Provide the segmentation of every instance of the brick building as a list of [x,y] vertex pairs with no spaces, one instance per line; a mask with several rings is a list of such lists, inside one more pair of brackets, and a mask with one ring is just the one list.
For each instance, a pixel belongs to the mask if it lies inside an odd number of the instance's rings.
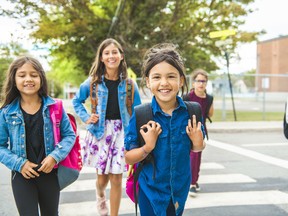
[[262,91],[264,90],[270,92],[288,92],[288,36],[282,36],[280,37],[260,42],[257,43],[257,67],[256,74],[257,72],[256,83],[257,88],[258,86],[258,91]]

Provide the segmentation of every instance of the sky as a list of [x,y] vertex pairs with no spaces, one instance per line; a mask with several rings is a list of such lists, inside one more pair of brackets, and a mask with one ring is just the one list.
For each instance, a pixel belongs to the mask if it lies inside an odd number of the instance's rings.
[[[288,35],[288,14],[287,10],[288,6],[288,0],[257,0],[250,6],[257,10],[246,17],[246,23],[238,29],[242,30],[253,31],[258,31],[265,30],[266,34],[259,37],[259,41],[263,41],[279,37],[281,35]],[[27,31],[23,31],[17,24],[17,20],[12,20],[8,18],[0,17],[0,25],[1,29],[0,38],[0,43],[8,43],[12,39],[21,43],[24,48],[31,50],[30,52],[35,56],[44,55],[46,51],[40,50],[35,50],[33,47],[31,42],[28,38],[29,32]],[[245,72],[252,69],[256,69],[256,53],[257,41],[252,43],[246,44],[241,45],[236,51],[236,55],[240,57],[231,59],[229,69],[230,73],[238,73]],[[227,70],[225,62],[224,57],[218,63],[220,70]],[[44,67],[50,67],[44,62],[42,62]],[[3,0],[1,0],[1,4],[3,4]]]

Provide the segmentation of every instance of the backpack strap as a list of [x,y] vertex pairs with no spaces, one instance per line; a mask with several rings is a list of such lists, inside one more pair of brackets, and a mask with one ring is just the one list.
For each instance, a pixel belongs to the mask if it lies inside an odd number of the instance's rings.
[[90,87],[90,91],[91,107],[91,113],[95,114],[96,112],[96,108],[98,104],[98,98],[97,96],[98,84],[95,82],[91,84]]
[[195,115],[196,117],[196,121],[198,124],[199,120],[202,124],[203,123],[202,119],[201,108],[200,104],[196,102],[188,101],[184,101],[184,103],[185,103],[188,110],[189,115],[192,121],[192,116]]
[[212,121],[208,115],[210,109],[213,102],[213,96],[208,94],[206,94],[207,102],[207,106],[205,111],[205,115],[207,119],[208,119],[211,124],[212,122]]
[[49,106],[50,116],[53,126],[53,132],[55,141],[55,145],[56,145],[61,141],[60,124],[62,118],[62,114],[63,108],[62,100],[58,99],[55,99],[56,103]]
[[126,78],[126,105],[128,112],[131,117],[132,114],[132,107],[134,96],[134,84],[132,80],[128,78],[127,80]]
[[[189,115],[192,121],[192,116],[195,115],[196,117],[196,123],[201,122],[202,124],[202,130],[204,133],[204,137],[206,136],[205,129],[203,123],[203,119],[201,111],[201,105],[197,102],[188,101],[184,101],[184,103],[185,103],[188,110]],[[192,142],[191,149],[193,144]]]
[[[134,110],[135,111],[136,123],[136,128],[137,132],[138,140],[140,147],[144,145],[146,143],[145,142],[140,132],[140,128],[145,124],[147,124],[148,121],[153,120],[153,114],[152,110],[151,103],[147,103],[136,106]],[[137,194],[137,192],[136,187],[140,173],[146,163],[152,163],[153,169],[153,179],[155,179],[155,169],[156,171],[155,164],[153,155],[152,151],[151,153],[149,153],[145,159],[138,163],[138,165],[136,170],[133,175],[134,175],[133,190],[135,201],[135,208],[136,216],[137,216],[138,192]]]

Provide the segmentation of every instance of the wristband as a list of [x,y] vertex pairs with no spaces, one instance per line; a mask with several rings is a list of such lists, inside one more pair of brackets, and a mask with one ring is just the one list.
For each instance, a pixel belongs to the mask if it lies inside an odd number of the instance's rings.
[[142,157],[145,158],[146,158],[149,153],[145,151],[144,147],[142,146],[141,148],[143,152],[143,153]]

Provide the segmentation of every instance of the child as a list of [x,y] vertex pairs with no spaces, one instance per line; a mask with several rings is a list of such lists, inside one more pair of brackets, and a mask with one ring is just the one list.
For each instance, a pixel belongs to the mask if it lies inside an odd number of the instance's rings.
[[75,140],[75,136],[67,115],[63,109],[63,117],[60,124],[61,130],[62,140],[56,147],[54,143],[52,123],[50,119],[49,106],[56,102],[48,96],[47,82],[44,71],[40,63],[35,58],[23,56],[17,59],[10,65],[2,93],[2,103],[0,114],[0,162],[12,170],[12,188],[19,215],[39,215],[39,207],[41,215],[50,216],[58,216],[58,211],[60,190],[57,175],[57,169],[53,169],[55,165],[65,158],[73,146]]
[[[153,154],[155,162],[155,167],[150,163],[144,165],[139,177],[139,205],[141,215],[157,216],[176,215],[182,215],[187,197],[191,178],[189,159],[189,155],[191,150],[191,140],[193,143],[192,151],[202,151],[205,145],[201,128],[201,121],[197,125],[195,115],[193,115],[193,121],[191,121],[186,105],[177,94],[180,90],[184,91],[184,86],[187,87],[184,71],[184,66],[182,58],[172,44],[160,44],[151,48],[146,52],[142,69],[142,77],[146,82],[147,87],[152,91],[153,97],[151,105],[153,114],[153,119],[141,127],[140,132],[145,141],[144,147],[140,147],[137,141],[136,120],[134,114],[130,121],[128,134],[125,138],[125,159],[128,164],[134,164],[143,160],[153,149]],[[153,172],[155,168],[155,175],[153,178]]]
[[[73,100],[73,105],[76,112],[83,122],[87,123],[87,134],[85,139],[84,154],[84,165],[96,168],[97,175],[96,186],[97,208],[100,215],[108,215],[108,210],[106,202],[105,190],[109,180],[111,185],[110,196],[110,204],[111,216],[117,216],[119,211],[122,189],[122,174],[125,170],[124,151],[124,134],[126,133],[130,117],[126,105],[126,95],[127,69],[126,63],[122,46],[114,39],[109,38],[103,41],[98,48],[95,59],[90,71],[90,77],[82,83],[79,90]],[[85,109],[83,104],[91,94],[93,98],[97,98],[98,103],[96,107],[92,107],[91,114]],[[137,85],[134,81],[134,95],[132,107],[132,112],[135,105],[139,105],[141,102]]]
[[[206,118],[208,118],[211,122],[210,117],[212,117],[214,111],[213,104],[213,96],[210,95],[206,93],[206,88],[208,80],[208,73],[202,69],[197,69],[192,72],[193,87],[189,93],[183,96],[183,100],[193,101],[198,102],[201,106],[204,127],[208,138],[208,132],[206,126]],[[197,191],[200,191],[200,188],[198,182],[200,170],[202,152],[191,152],[190,155],[191,169],[192,177],[191,186],[189,191],[189,195],[195,198]]]

